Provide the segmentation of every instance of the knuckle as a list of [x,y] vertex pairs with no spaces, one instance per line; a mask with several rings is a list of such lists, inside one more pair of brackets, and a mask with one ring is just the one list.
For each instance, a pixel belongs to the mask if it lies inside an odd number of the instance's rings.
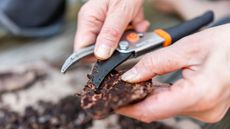
[[79,12],[78,16],[78,20],[80,21],[79,23],[83,24],[88,27],[92,27],[91,30],[95,30],[98,34],[99,30],[97,29],[94,28],[100,28],[102,26],[103,22],[103,20],[101,19],[96,15],[90,12],[92,12],[92,9],[89,8],[85,6],[86,7],[82,7]]
[[146,63],[147,67],[153,67],[154,66],[156,62],[154,61],[155,57],[156,56],[154,56],[150,53],[148,53],[145,58],[147,60],[144,61],[143,59],[143,63],[147,62]]
[[150,67],[152,71],[153,70],[154,73],[160,74],[164,73],[165,70],[166,72],[166,67],[159,67],[161,64],[160,65],[162,58],[165,58],[158,55],[160,54],[156,53],[153,55],[151,53],[147,55],[147,59],[149,60],[146,60],[146,65],[147,65],[149,69]]
[[143,0],[135,0],[135,2],[132,1],[134,0],[129,0],[125,1],[121,0],[116,0],[118,1],[112,1],[112,5],[111,3],[113,10],[116,10],[123,13],[120,14],[123,14],[121,15],[125,17],[124,18],[132,20],[130,19],[134,18],[140,9],[143,3]]
[[117,37],[121,35],[121,32],[119,30],[112,27],[105,27],[102,31],[102,33],[107,34],[109,35],[107,36]]
[[153,67],[153,63],[152,62],[154,61],[151,61],[151,56],[152,55],[148,54],[139,62],[139,67],[143,69],[145,73],[146,72],[150,72],[152,67]]
[[121,35],[121,32],[118,30],[112,27],[106,27],[102,29],[99,39],[103,39],[102,38],[109,41],[115,43],[113,42],[117,42]]
[[[98,22],[94,17],[90,16],[84,17],[87,19],[85,19],[83,24],[84,24],[89,27],[97,26],[101,26],[99,25],[101,24],[99,20]],[[92,30],[94,30],[93,28]]]

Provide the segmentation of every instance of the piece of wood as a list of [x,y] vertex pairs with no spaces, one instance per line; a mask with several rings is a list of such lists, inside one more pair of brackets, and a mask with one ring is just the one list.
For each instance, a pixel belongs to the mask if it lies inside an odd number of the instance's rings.
[[47,72],[44,70],[48,67],[44,64],[42,63],[37,63],[35,64],[31,64],[23,65],[11,68],[11,69],[0,70],[0,94],[7,92],[15,91],[21,89],[27,88],[31,86],[38,80],[43,77],[47,75]]
[[102,119],[109,115],[111,112],[123,106],[133,103],[137,102],[143,99],[149,94],[153,91],[155,86],[159,86],[168,85],[157,82],[152,82],[152,80],[150,80],[143,82],[134,84],[128,83],[122,80],[121,81],[121,76],[124,72],[118,71],[120,72],[114,71],[112,71],[105,79],[101,85],[99,90],[96,90],[95,85],[90,81],[89,80],[87,84],[81,93],[77,94],[81,97],[81,107],[87,111],[94,119]]

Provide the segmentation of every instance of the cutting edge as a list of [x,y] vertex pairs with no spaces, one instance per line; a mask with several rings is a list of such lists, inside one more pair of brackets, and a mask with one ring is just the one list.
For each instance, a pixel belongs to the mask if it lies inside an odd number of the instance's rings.
[[81,59],[92,54],[93,54],[95,46],[96,45],[91,45],[93,46],[90,46],[86,48],[84,48],[78,51],[71,54],[67,59],[63,65],[61,69],[61,73],[65,73],[70,67]]
[[94,66],[92,72],[91,78],[90,78],[92,82],[96,87],[96,89],[99,89],[100,86],[106,76],[114,69],[119,65],[134,55],[134,53],[133,52],[127,53],[121,53],[116,50],[113,55],[112,57],[111,57],[107,60],[101,61],[97,61],[97,62]]

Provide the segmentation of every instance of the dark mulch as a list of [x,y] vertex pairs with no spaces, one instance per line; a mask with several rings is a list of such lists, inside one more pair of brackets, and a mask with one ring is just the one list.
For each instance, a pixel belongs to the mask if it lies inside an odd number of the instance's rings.
[[[30,107],[30,106],[25,109],[25,113],[21,115],[6,108],[2,109],[0,109],[0,129],[86,129],[92,126],[92,124],[93,120],[85,113],[83,109],[80,108],[80,99],[74,96],[69,96],[65,98],[64,98],[59,102],[55,104],[48,102],[39,102],[39,104],[42,110],[36,110],[32,107]],[[121,129],[173,129],[160,123],[152,123],[148,124],[144,123],[128,118],[127,117],[119,116],[119,122],[118,122]]]

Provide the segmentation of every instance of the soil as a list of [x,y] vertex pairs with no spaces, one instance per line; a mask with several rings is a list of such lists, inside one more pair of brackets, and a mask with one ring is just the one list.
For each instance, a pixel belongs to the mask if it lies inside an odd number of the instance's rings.
[[[28,106],[23,114],[19,114],[15,112],[11,111],[7,108],[4,108],[0,109],[0,128],[3,129],[90,129],[101,129],[99,128],[93,128],[92,124],[94,120],[93,120],[86,114],[84,110],[80,108],[80,100],[78,97],[74,96],[69,96],[64,98],[57,103],[56,104],[48,102],[39,102],[40,109],[39,110],[34,108],[30,106]],[[152,123],[148,124],[137,121],[126,117],[120,116],[118,116],[118,124],[117,126],[121,129],[172,129],[172,128],[160,123]],[[108,122],[107,125],[108,129],[110,129],[109,124]]]
[[121,127],[121,129],[175,129],[172,127],[170,127],[161,123],[157,122],[153,122],[148,124],[135,120],[122,116],[120,116],[119,119],[119,123]]
[[[115,128],[111,128],[111,123],[106,119],[101,120],[105,124],[105,128],[101,128],[101,126],[95,126],[96,120],[92,119],[92,116],[83,109],[81,107],[81,99],[76,96],[67,96],[55,103],[43,101],[40,101],[36,104],[32,106],[27,106],[23,113],[19,113],[12,110],[8,107],[0,107],[0,129],[173,129],[161,123],[155,122],[148,124],[122,116],[116,115],[114,116],[118,119],[114,122]],[[109,76],[108,81],[103,81],[107,85],[102,86],[101,90],[96,92],[95,88],[93,88],[93,85],[88,82],[88,90],[86,86],[83,91],[91,91],[90,93],[95,94],[93,95],[104,94],[104,95],[108,94],[109,101],[101,101],[103,102],[112,106],[108,108],[109,110],[103,106],[98,111],[107,110],[105,116],[109,115],[110,111],[119,107],[130,103],[135,102],[146,97],[149,92],[154,90],[154,86],[153,88],[152,85],[162,85],[160,84],[153,84],[150,80],[142,83],[134,84],[129,84],[125,82],[121,81],[120,76],[123,72],[117,72],[115,71]],[[4,74],[4,77],[9,76],[13,78],[19,78],[18,73],[15,77],[14,74]],[[89,92],[82,92],[85,93]],[[94,111],[96,112],[95,108]],[[116,88],[113,87],[116,86]]]
[[86,110],[86,112],[90,114],[92,118],[97,119],[102,119],[108,116],[112,112],[117,109],[128,104],[134,103],[139,101],[143,99],[149,94],[153,91],[156,86],[168,86],[168,84],[164,84],[154,81],[150,80],[143,82],[134,84],[128,83],[124,81],[121,80],[121,76],[124,72],[120,71],[116,71],[114,70],[105,78],[100,87],[100,89],[96,89],[95,85],[91,82],[90,76],[89,75],[89,80],[87,84],[83,90],[80,94],[78,94],[81,98],[81,107]]
[[85,129],[90,126],[91,126],[92,121],[80,107],[80,101],[77,97],[73,96],[70,96],[63,99],[58,103],[57,104],[53,104],[49,102],[39,102],[40,110],[37,110],[30,106],[29,106],[25,109],[24,114],[21,115],[15,112],[11,111],[6,108],[1,109],[0,112],[0,128],[3,129]]

